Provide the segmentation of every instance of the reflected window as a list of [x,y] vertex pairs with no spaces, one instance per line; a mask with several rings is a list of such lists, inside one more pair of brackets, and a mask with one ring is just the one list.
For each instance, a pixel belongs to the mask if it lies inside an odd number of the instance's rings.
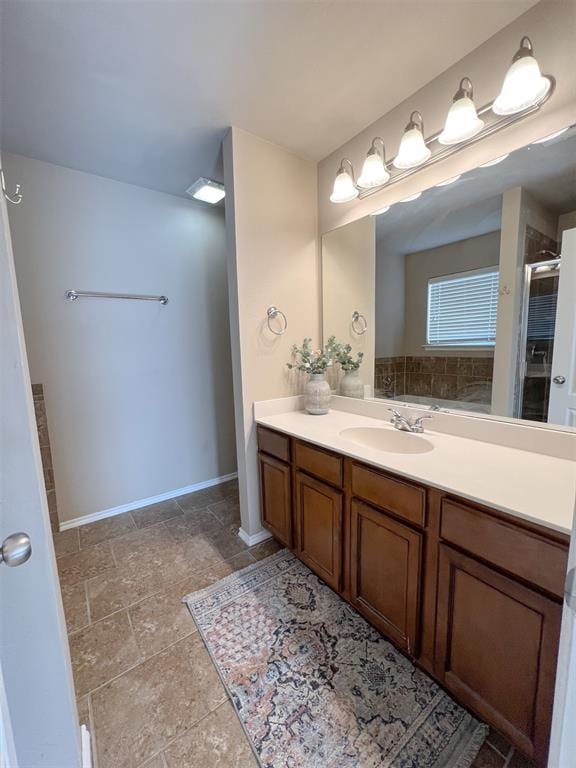
[[427,329],[427,346],[447,347],[495,346],[498,302],[498,270],[490,268],[457,273],[429,279],[428,284]]

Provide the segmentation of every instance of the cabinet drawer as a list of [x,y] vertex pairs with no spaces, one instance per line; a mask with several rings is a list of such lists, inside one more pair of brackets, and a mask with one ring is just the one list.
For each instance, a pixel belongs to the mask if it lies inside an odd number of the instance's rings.
[[362,465],[353,463],[351,473],[351,480],[352,494],[417,525],[424,526],[425,522],[425,507],[426,495],[425,488],[387,476]]
[[294,460],[297,467],[308,473],[336,486],[342,487],[342,473],[343,461],[341,457],[335,455],[306,443],[295,441],[294,448]]
[[567,563],[567,548],[544,537],[503,520],[493,517],[487,513],[450,499],[443,499],[441,515],[441,538],[541,588],[562,599]]
[[283,434],[258,426],[257,433],[258,449],[263,452],[275,457],[286,462],[290,462],[290,438]]

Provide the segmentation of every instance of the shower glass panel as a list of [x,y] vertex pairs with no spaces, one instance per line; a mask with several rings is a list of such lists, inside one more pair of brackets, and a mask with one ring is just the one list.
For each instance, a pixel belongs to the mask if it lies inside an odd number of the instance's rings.
[[517,415],[525,419],[547,422],[555,326],[560,264],[559,258],[548,261],[527,265],[526,272],[525,298],[521,341],[523,349],[520,382],[520,401]]

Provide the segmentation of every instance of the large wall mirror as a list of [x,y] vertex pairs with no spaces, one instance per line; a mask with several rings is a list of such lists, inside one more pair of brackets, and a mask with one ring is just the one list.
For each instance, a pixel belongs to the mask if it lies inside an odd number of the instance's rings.
[[361,370],[366,395],[427,407],[509,417],[576,427],[576,127],[532,145],[424,192],[419,198],[394,203],[389,209],[327,233],[322,239],[324,339],[332,335],[366,354]]

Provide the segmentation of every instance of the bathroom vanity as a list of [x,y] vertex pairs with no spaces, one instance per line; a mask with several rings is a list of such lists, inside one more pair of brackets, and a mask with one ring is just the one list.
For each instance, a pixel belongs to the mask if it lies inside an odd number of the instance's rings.
[[[296,413],[257,419],[263,525],[386,637],[449,690],[454,697],[503,734],[523,752],[544,767],[548,749],[564,585],[569,541],[569,519],[559,520],[557,510],[543,508],[535,484],[518,503],[507,495],[516,460],[525,475],[543,459],[529,453],[438,433],[419,435],[402,434],[384,422],[338,411],[317,419]],[[489,478],[490,464],[502,461],[501,451],[508,451],[507,471],[502,479]],[[557,465],[570,485],[570,462],[558,459]],[[516,476],[511,485],[523,485]],[[334,422],[330,439],[329,419]]]

